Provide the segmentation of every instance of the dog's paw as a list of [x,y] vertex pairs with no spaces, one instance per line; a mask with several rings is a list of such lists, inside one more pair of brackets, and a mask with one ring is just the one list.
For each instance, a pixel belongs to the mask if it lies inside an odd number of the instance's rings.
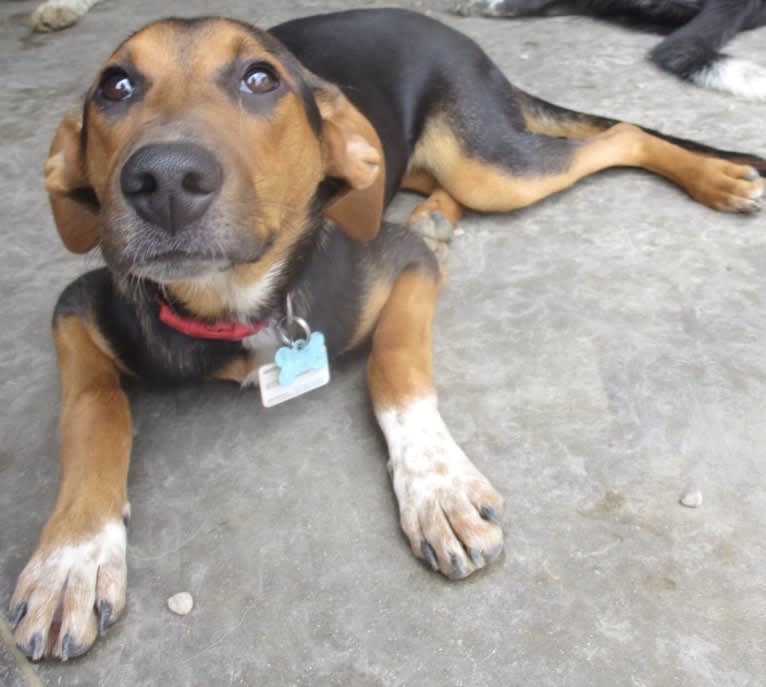
[[433,210],[422,213],[414,213],[410,219],[410,228],[424,238],[448,244],[453,240],[454,236],[455,228],[451,221],[441,213]]
[[49,32],[61,30],[74,24],[80,19],[80,13],[72,7],[65,4],[46,2],[38,7],[32,14],[31,19],[33,30],[39,32]]
[[729,57],[723,57],[688,77],[692,82],[700,86],[730,93],[734,95],[753,100],[766,100],[766,68],[748,61]]
[[40,544],[20,575],[10,603],[10,611],[17,647],[32,660],[50,657],[66,660],[85,653],[105,629],[117,619],[126,605],[126,529],[122,521],[108,521],[96,534],[75,539],[65,535],[62,523],[53,518],[46,526]]
[[434,253],[440,262],[444,262],[447,258],[448,248],[455,235],[455,227],[451,221],[441,213],[435,210],[430,210],[423,212],[416,212],[410,217],[409,222],[410,229],[419,235]]
[[415,555],[424,560],[432,568],[453,579],[463,578],[497,558],[504,546],[500,521],[503,505],[502,499],[489,482],[471,462],[452,438],[437,410],[435,399],[423,399],[399,408],[388,409],[377,414],[391,453],[389,465],[400,512],[401,525]]
[[764,180],[753,167],[715,158],[706,158],[695,176],[695,184],[688,190],[694,198],[711,208],[721,211],[753,214],[760,211],[763,207],[765,188]]

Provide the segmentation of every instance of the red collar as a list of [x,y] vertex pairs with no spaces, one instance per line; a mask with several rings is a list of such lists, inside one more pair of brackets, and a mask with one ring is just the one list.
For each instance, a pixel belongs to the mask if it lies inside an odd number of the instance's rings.
[[229,341],[240,341],[255,334],[268,325],[269,320],[264,320],[250,324],[245,324],[235,321],[223,321],[210,323],[188,316],[182,315],[174,311],[168,302],[157,293],[157,300],[159,304],[159,318],[167,326],[188,336],[196,338]]

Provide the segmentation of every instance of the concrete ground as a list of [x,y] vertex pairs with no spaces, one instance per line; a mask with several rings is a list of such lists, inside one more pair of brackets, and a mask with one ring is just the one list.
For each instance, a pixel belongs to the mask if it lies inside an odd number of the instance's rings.
[[[382,441],[373,423],[361,357],[336,364],[329,387],[265,412],[256,393],[225,385],[165,392],[131,391],[136,438],[130,480],[129,608],[87,656],[67,664],[28,664],[13,651],[7,617],[0,617],[0,685],[98,685],[417,686],[455,685],[744,687],[762,685],[766,664],[766,508],[764,459],[766,386],[766,246],[763,217],[722,216],[695,204],[680,191],[646,173],[614,170],[514,216],[467,216],[449,257],[450,282],[441,299],[436,330],[436,373],[444,417],[461,444],[507,499],[505,556],[487,570],[461,583],[447,582],[413,559],[399,530]],[[48,324],[54,300],[71,278],[100,261],[67,254],[56,234],[40,180],[51,132],[67,106],[85,89],[101,59],[129,32],[159,15],[210,13],[211,4],[197,0],[103,2],[75,28],[57,35],[31,36],[23,23],[35,1],[0,3],[3,88],[0,92],[0,280],[2,291],[0,342],[0,596],[3,612],[56,494],[58,384]],[[766,153],[763,126],[766,107],[689,87],[655,71],[642,57],[656,38],[584,19],[500,22],[439,16],[477,39],[519,85],[564,105],[633,120],[721,145]],[[351,6],[351,1],[219,2],[214,10],[267,25],[298,15]],[[764,31],[737,38],[730,52],[766,62]],[[197,605],[187,618],[172,616],[164,605],[169,594],[190,590]],[[690,487],[705,497],[699,509],[682,508],[678,498]],[[413,199],[402,199],[391,212],[402,218]]]

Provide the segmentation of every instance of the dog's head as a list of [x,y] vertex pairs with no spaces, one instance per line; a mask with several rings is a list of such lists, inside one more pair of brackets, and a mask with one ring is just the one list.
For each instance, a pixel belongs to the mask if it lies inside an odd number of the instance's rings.
[[67,115],[57,130],[45,169],[47,189],[60,235],[68,249],[81,253],[100,245],[108,266],[120,279],[132,276],[170,285],[176,295],[204,316],[251,309],[241,293],[266,294],[324,212],[356,238],[370,240],[379,229],[383,203],[383,162],[381,146],[373,128],[336,87],[308,71],[282,44],[265,32],[235,21],[206,18],[191,20],[168,19],[147,26],[126,40],[105,63],[87,95],[81,112]]

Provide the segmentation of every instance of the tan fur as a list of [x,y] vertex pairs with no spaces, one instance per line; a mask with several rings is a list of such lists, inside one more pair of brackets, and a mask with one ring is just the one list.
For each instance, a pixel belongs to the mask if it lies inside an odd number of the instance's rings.
[[374,281],[368,287],[365,295],[363,308],[356,328],[346,349],[347,350],[352,350],[365,341],[370,334],[378,320],[382,309],[388,298],[391,291],[392,285],[389,279],[382,278]]
[[547,117],[538,113],[522,112],[525,127],[529,132],[543,135],[566,138],[584,138],[597,135],[605,129],[587,121],[564,120]]
[[454,200],[445,190],[439,188],[434,191],[425,201],[417,206],[412,212],[408,221],[411,227],[415,225],[423,218],[433,212],[438,213],[449,221],[453,228],[456,226],[463,214],[461,205]]
[[231,381],[241,383],[253,372],[255,364],[255,356],[251,354],[233,360],[226,364],[212,375],[212,378],[221,381]]
[[429,195],[436,189],[438,185],[433,175],[428,172],[418,169],[409,168],[402,182],[401,187],[404,190],[413,191],[425,195]]
[[[107,517],[121,518],[126,501],[126,483],[128,463],[132,440],[129,404],[119,382],[120,374],[113,355],[107,355],[92,339],[86,327],[76,315],[60,319],[54,330],[54,334],[61,380],[61,415],[60,419],[62,478],[54,514],[65,512],[66,526],[62,529],[71,535],[83,533]],[[41,538],[41,545],[48,543],[48,533],[45,529]]]
[[79,112],[70,112],[64,117],[55,134],[49,150],[49,156],[44,166],[45,184],[57,228],[61,238],[67,249],[75,253],[86,253],[99,243],[101,231],[101,219],[99,214],[71,197],[73,191],[90,186],[81,157],[80,148],[81,116]]
[[440,285],[439,280],[432,274],[419,271],[408,271],[399,277],[380,313],[378,323],[373,334],[372,349],[368,365],[368,376],[371,396],[376,407],[386,407],[398,405],[412,398],[419,398],[433,393],[432,372],[432,321]]

